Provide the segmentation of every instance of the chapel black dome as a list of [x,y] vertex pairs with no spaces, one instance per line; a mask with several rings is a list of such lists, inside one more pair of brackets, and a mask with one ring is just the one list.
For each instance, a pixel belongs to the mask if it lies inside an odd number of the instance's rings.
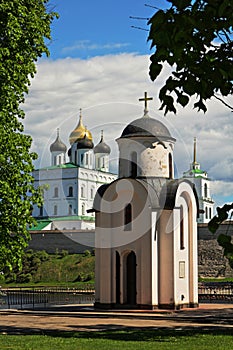
[[152,137],[150,136],[156,137],[160,139],[173,139],[168,129],[164,124],[157,120],[148,116],[144,116],[133,121],[129,124],[126,126],[121,135],[121,138],[135,137],[148,136]]

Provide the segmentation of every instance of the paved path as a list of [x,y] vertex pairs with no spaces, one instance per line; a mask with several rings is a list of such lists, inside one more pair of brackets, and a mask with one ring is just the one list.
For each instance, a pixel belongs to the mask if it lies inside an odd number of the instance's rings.
[[216,328],[232,329],[233,335],[233,304],[200,304],[200,307],[196,309],[185,309],[178,311],[159,310],[151,311],[95,311],[91,305],[75,305],[54,307],[46,310],[0,310],[0,333],[28,334],[43,333],[54,331],[94,331],[114,329],[119,329],[127,327],[135,327],[141,329],[145,327],[160,328],[158,327],[166,328],[187,329],[194,328],[211,329]]

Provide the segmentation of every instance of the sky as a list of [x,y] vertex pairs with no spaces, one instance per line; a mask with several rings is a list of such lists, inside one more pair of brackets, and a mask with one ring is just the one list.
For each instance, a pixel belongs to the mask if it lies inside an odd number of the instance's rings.
[[[139,101],[146,91],[153,101],[149,102],[149,115],[163,122],[169,129],[176,142],[174,154],[176,171],[176,176],[180,177],[189,168],[193,155],[193,139],[197,136],[197,160],[212,180],[212,196],[217,205],[233,201],[233,167],[232,138],[233,132],[232,113],[218,101],[209,101],[207,113],[198,112],[190,106],[178,109],[177,115],[169,114],[165,117],[159,109],[160,103],[158,97],[159,90],[170,69],[165,67],[155,83],[150,80],[148,73],[151,53],[150,44],[147,40],[148,32],[147,19],[155,13],[156,9],[152,7],[164,8],[169,5],[167,1],[153,0],[143,0],[107,0],[91,1],[69,0],[50,0],[49,7],[60,14],[60,18],[54,20],[51,28],[52,40],[47,44],[50,51],[50,58],[42,57],[37,64],[37,73],[31,82],[30,90],[23,107],[26,113],[25,132],[31,135],[33,139],[32,150],[39,154],[34,167],[49,166],[51,162],[49,147],[56,137],[57,127],[64,143],[69,147],[69,135],[77,124],[81,107],[84,123],[92,133],[95,144],[99,142],[101,129],[104,129],[104,138],[111,148],[111,170],[117,171],[118,149],[115,141],[129,122],[142,116],[144,107],[143,103]],[[227,102],[233,104],[233,98],[228,98]],[[146,19],[130,18],[141,17]]]

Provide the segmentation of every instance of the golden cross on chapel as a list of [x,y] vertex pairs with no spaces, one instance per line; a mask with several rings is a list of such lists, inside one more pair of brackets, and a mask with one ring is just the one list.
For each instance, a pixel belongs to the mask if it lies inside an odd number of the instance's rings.
[[153,99],[152,97],[147,97],[147,92],[144,92],[144,98],[139,98],[139,101],[145,101],[145,108],[144,112],[147,113],[148,111],[148,106],[147,102],[150,100],[154,100]]

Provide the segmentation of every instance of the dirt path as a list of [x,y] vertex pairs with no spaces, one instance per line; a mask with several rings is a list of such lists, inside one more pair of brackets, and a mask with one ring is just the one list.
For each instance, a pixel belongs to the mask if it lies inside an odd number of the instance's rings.
[[53,331],[95,331],[111,329],[118,329],[127,327],[146,328],[151,327],[156,328],[160,327],[185,328],[201,327],[202,329],[217,328],[231,329],[233,335],[233,305],[201,304],[198,309],[186,309],[179,311],[168,311],[162,310],[150,311],[94,311],[91,306],[73,306],[60,307],[44,310],[0,310],[0,333],[17,334],[21,333],[26,334],[41,333],[45,333]]

